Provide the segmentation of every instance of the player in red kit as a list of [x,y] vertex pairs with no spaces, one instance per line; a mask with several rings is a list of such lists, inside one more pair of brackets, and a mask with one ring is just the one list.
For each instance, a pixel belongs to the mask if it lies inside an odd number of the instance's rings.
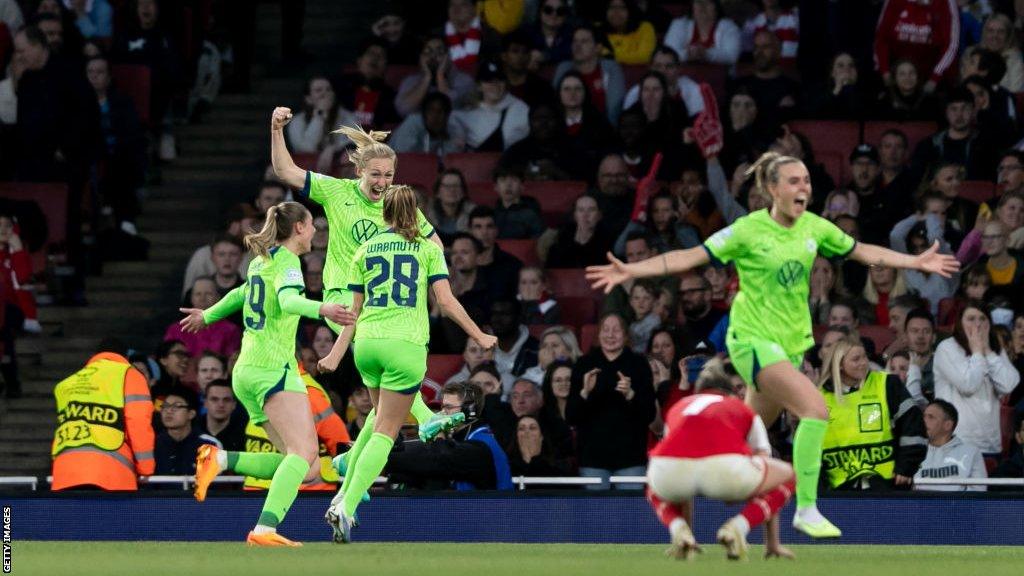
[[698,495],[730,502],[747,501],[745,509],[721,526],[717,533],[717,540],[726,547],[728,559],[744,559],[747,551],[746,537],[751,528],[766,522],[766,557],[778,556],[792,558],[792,552],[781,546],[776,515],[789,499],[794,489],[794,472],[788,463],[771,457],[767,432],[761,419],[741,400],[733,396],[732,381],[720,360],[711,360],[701,373],[696,384],[697,394],[681,400],[668,409],[665,416],[665,436],[650,453],[647,496],[658,517],[670,530],[672,545],[667,553],[678,558],[689,559],[699,550],[687,520],[691,515],[691,500]]

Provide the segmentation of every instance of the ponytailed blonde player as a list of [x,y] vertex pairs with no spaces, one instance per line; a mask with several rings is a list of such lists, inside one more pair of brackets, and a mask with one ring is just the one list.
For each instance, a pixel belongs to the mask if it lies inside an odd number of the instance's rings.
[[209,445],[199,448],[197,459],[195,498],[203,502],[210,483],[223,470],[230,469],[241,475],[271,480],[265,503],[255,527],[247,537],[248,544],[255,546],[302,546],[276,533],[276,529],[291,506],[304,479],[319,476],[319,469],[310,469],[318,457],[317,436],[309,406],[306,387],[300,376],[296,359],[296,333],[300,316],[316,319],[325,318],[340,324],[352,325],[356,316],[340,304],[312,301],[303,296],[305,289],[299,256],[309,251],[315,230],[309,210],[295,202],[285,202],[269,208],[262,231],[245,237],[245,243],[255,255],[248,268],[245,284],[236,288],[207,310],[181,308],[188,315],[180,322],[186,332],[195,332],[242,309],[244,328],[241,351],[232,373],[232,390],[248,413],[251,422],[262,426],[280,453],[228,452]]
[[[362,375],[377,414],[375,420],[364,427],[371,435],[366,445],[354,445],[347,460],[348,476],[325,515],[338,543],[348,542],[356,510],[363,496],[383,469],[400,428],[407,417],[425,375],[429,334],[428,289],[432,292],[443,313],[461,327],[484,349],[492,349],[497,339],[493,336],[484,334],[468,315],[451,291],[443,251],[438,245],[423,237],[415,192],[408,186],[393,186],[386,192],[383,203],[383,216],[387,228],[359,248],[352,259],[347,275],[353,295],[353,311],[358,315],[354,352],[356,365]],[[326,370],[335,370],[347,346],[344,335],[319,365]]]
[[808,300],[810,270],[817,254],[827,258],[848,257],[868,265],[914,269],[947,277],[959,271],[959,264],[953,255],[938,254],[938,242],[921,254],[913,256],[856,241],[828,220],[806,211],[812,195],[809,172],[800,159],[767,152],[746,173],[756,179],[754,192],[768,195],[772,200],[771,208],[752,212],[708,238],[703,246],[669,252],[640,262],[625,264],[609,253],[609,265],[588,267],[586,273],[595,288],[608,292],[627,279],[678,274],[711,263],[722,265],[733,262],[739,274],[740,288],[730,310],[730,323],[726,338],[730,360],[748,386],[747,401],[769,427],[784,409],[801,419],[794,436],[793,465],[796,472],[797,509],[792,526],[812,537],[840,537],[842,532],[818,511],[816,499],[828,413],[823,397],[813,382],[799,370],[804,352],[814,344]]

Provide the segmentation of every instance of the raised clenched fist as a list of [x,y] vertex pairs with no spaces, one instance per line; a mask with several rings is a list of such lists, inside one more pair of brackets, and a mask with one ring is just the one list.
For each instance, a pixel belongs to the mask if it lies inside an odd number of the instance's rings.
[[289,123],[293,116],[290,108],[284,107],[278,107],[274,109],[272,116],[272,130],[278,130],[282,129]]

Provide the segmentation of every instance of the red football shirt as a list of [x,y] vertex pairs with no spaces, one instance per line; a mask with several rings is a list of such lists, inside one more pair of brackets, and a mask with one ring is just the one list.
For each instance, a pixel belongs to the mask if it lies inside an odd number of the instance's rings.
[[682,458],[697,458],[725,454],[752,455],[752,450],[748,443],[748,437],[754,423],[755,413],[739,399],[720,395],[703,393],[686,397],[667,410],[665,415],[666,435],[651,452],[651,456],[662,456]]

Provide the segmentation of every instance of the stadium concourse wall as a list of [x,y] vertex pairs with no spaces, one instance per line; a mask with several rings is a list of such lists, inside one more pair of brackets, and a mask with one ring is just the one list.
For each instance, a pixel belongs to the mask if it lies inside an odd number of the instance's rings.
[[[665,543],[668,537],[642,496],[635,492],[538,493],[425,493],[377,496],[359,508],[361,525],[354,530],[355,541],[411,541],[569,543]],[[212,494],[204,504],[196,503],[188,493],[143,492],[136,495],[68,493],[33,497],[11,492],[0,496],[3,506],[10,506],[13,540],[145,540],[168,541],[241,541],[252,527],[262,505],[262,494]],[[821,510],[844,530],[843,544],[994,545],[1024,545],[1024,494],[1017,492],[1003,496],[992,494],[919,495],[896,497],[835,497],[818,500]],[[286,536],[303,541],[328,541],[331,533],[322,518],[331,496],[301,494],[280,529]],[[694,529],[700,541],[713,541],[716,528],[740,507],[697,499]],[[783,512],[783,539],[792,543],[810,542],[788,525],[794,508],[791,502]],[[760,542],[761,530],[756,530],[750,540]]]

